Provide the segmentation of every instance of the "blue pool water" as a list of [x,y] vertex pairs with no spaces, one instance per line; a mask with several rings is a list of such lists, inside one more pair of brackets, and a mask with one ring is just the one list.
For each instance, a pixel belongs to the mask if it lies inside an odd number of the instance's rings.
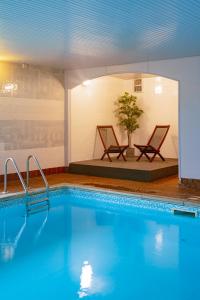
[[[156,201],[151,201],[124,195],[69,188],[56,191],[51,191],[50,196],[51,207],[49,212],[45,211],[26,217],[26,212],[23,200],[18,200],[0,208],[0,299],[7,300],[15,299],[44,300],[58,299],[63,300],[86,299],[105,299],[120,300],[124,299],[173,300],[200,299],[199,283],[200,279],[200,217],[192,218],[172,215],[171,208],[180,205]],[[190,210],[197,210],[197,207],[189,207]]]

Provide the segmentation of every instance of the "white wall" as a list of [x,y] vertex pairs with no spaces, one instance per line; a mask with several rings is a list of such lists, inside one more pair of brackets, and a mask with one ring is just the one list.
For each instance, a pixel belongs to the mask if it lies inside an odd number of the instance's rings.
[[[25,65],[15,64],[0,63],[0,154],[0,174],[3,174],[3,164],[6,158],[11,157],[15,158],[21,171],[25,170],[26,159],[29,154],[33,154],[37,156],[41,164],[42,168],[48,168],[64,166],[64,90],[63,83],[64,75],[62,71]],[[5,92],[4,87],[6,82],[11,82],[17,85],[16,91]],[[9,166],[9,172],[14,172],[13,167]],[[34,164],[31,164],[31,169],[37,169]]]
[[[170,129],[161,150],[161,152],[165,158],[178,158],[178,82],[176,81],[161,77],[154,77],[152,78],[143,78],[143,93],[133,93],[138,99],[138,103],[145,113],[142,116],[139,121],[140,127],[141,128],[137,129],[133,136],[133,143],[139,144],[143,144],[147,142],[154,129],[155,125],[170,125]],[[155,94],[155,87],[158,85],[162,87],[162,94]]]
[[84,80],[94,78],[105,75],[121,73],[130,73],[134,72],[156,74],[179,81],[179,177],[181,178],[200,179],[200,160],[199,156],[200,142],[199,134],[200,122],[199,111],[200,113],[200,102],[199,98],[200,92],[200,56],[192,57],[158,61],[151,61],[134,64],[121,65],[74,70],[67,72],[68,80],[68,89],[80,84]]
[[[71,161],[77,161],[98,158],[102,156],[103,148],[96,130],[96,125],[113,125],[115,129],[119,142],[123,144],[127,144],[127,134],[117,126],[117,120],[114,113],[116,108],[114,103],[118,97],[126,91],[134,94],[133,87],[133,80],[125,80],[107,76],[92,80],[89,86],[79,85],[71,90],[70,129],[71,135],[70,143]],[[137,103],[145,112],[139,121],[141,127],[135,131],[133,138],[133,142],[143,144],[148,140],[156,124],[170,124],[171,126],[168,136],[163,146],[162,152],[165,157],[177,158],[177,144],[178,130],[177,126],[178,114],[178,83],[172,80],[160,78],[163,89],[163,93],[156,96],[154,89],[156,82],[156,78],[145,78],[143,81],[143,93],[135,93],[138,99]]]
[[[80,85],[71,90],[70,105],[70,146],[70,161],[77,161],[95,158],[99,158],[102,154],[103,149],[96,130],[96,125],[113,125],[117,135],[120,139],[119,130],[116,125],[117,121],[114,115],[114,110],[115,108],[114,103],[118,97],[127,89],[127,82],[120,79],[109,77],[103,77],[91,81],[90,86],[86,86]],[[121,142],[121,139],[118,141]]]

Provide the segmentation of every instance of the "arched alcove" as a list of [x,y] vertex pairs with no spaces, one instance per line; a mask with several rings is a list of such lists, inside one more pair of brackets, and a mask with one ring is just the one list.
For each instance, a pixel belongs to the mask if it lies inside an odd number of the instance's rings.
[[[179,82],[179,163],[179,177],[185,184],[187,179],[189,186],[194,186],[194,179],[196,180],[195,187],[200,186],[199,157],[200,140],[197,138],[199,135],[200,120],[199,116],[200,104],[199,98],[200,92],[200,86],[199,82],[200,74],[200,56],[193,57],[189,57],[174,59],[155,61],[149,61],[124,65],[119,65],[104,67],[100,67],[67,71],[65,73],[65,86],[68,91],[85,80],[99,77],[104,75],[124,73],[147,73],[154,74],[175,80]],[[68,149],[69,144],[67,143],[69,127],[68,129],[69,120],[67,115],[66,130],[66,144]],[[69,110],[68,106],[67,95],[66,98],[66,111]],[[67,149],[66,153],[66,164],[68,161],[67,157],[69,151]]]
[[[117,126],[117,120],[114,113],[115,107],[114,103],[118,97],[126,91],[136,96],[138,105],[145,111],[139,122],[141,127],[134,133],[133,139],[133,143],[137,143],[142,144],[146,143],[156,124],[170,124],[170,130],[167,138],[162,150],[165,157],[170,158],[178,159],[178,82],[174,80],[154,74],[142,73],[120,73],[103,76],[93,79],[83,84],[84,81],[70,90],[69,100],[70,102],[69,135],[69,162],[100,158],[103,150],[96,131],[96,125],[113,125],[121,144],[127,144],[127,138],[126,133]],[[134,79],[142,78],[142,92],[136,92],[134,89]],[[161,87],[162,91],[156,91],[156,87]],[[83,79],[89,80],[88,77]]]

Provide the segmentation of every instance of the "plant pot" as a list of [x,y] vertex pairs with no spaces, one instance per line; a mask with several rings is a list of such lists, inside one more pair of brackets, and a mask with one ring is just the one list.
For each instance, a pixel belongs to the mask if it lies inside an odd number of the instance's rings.
[[133,158],[135,155],[135,148],[128,148],[126,151],[126,157],[129,158]]

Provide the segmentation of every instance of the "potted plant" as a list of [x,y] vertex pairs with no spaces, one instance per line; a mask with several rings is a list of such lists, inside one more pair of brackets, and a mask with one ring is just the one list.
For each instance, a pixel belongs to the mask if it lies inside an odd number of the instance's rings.
[[127,150],[128,152],[128,156],[134,156],[134,148],[132,148],[132,135],[134,131],[138,128],[139,128],[138,119],[143,113],[143,110],[139,108],[137,104],[136,105],[137,99],[137,97],[132,95],[127,92],[126,92],[118,98],[116,102],[117,108],[115,111],[116,115],[118,119],[118,125],[125,129],[127,132],[129,149]]

